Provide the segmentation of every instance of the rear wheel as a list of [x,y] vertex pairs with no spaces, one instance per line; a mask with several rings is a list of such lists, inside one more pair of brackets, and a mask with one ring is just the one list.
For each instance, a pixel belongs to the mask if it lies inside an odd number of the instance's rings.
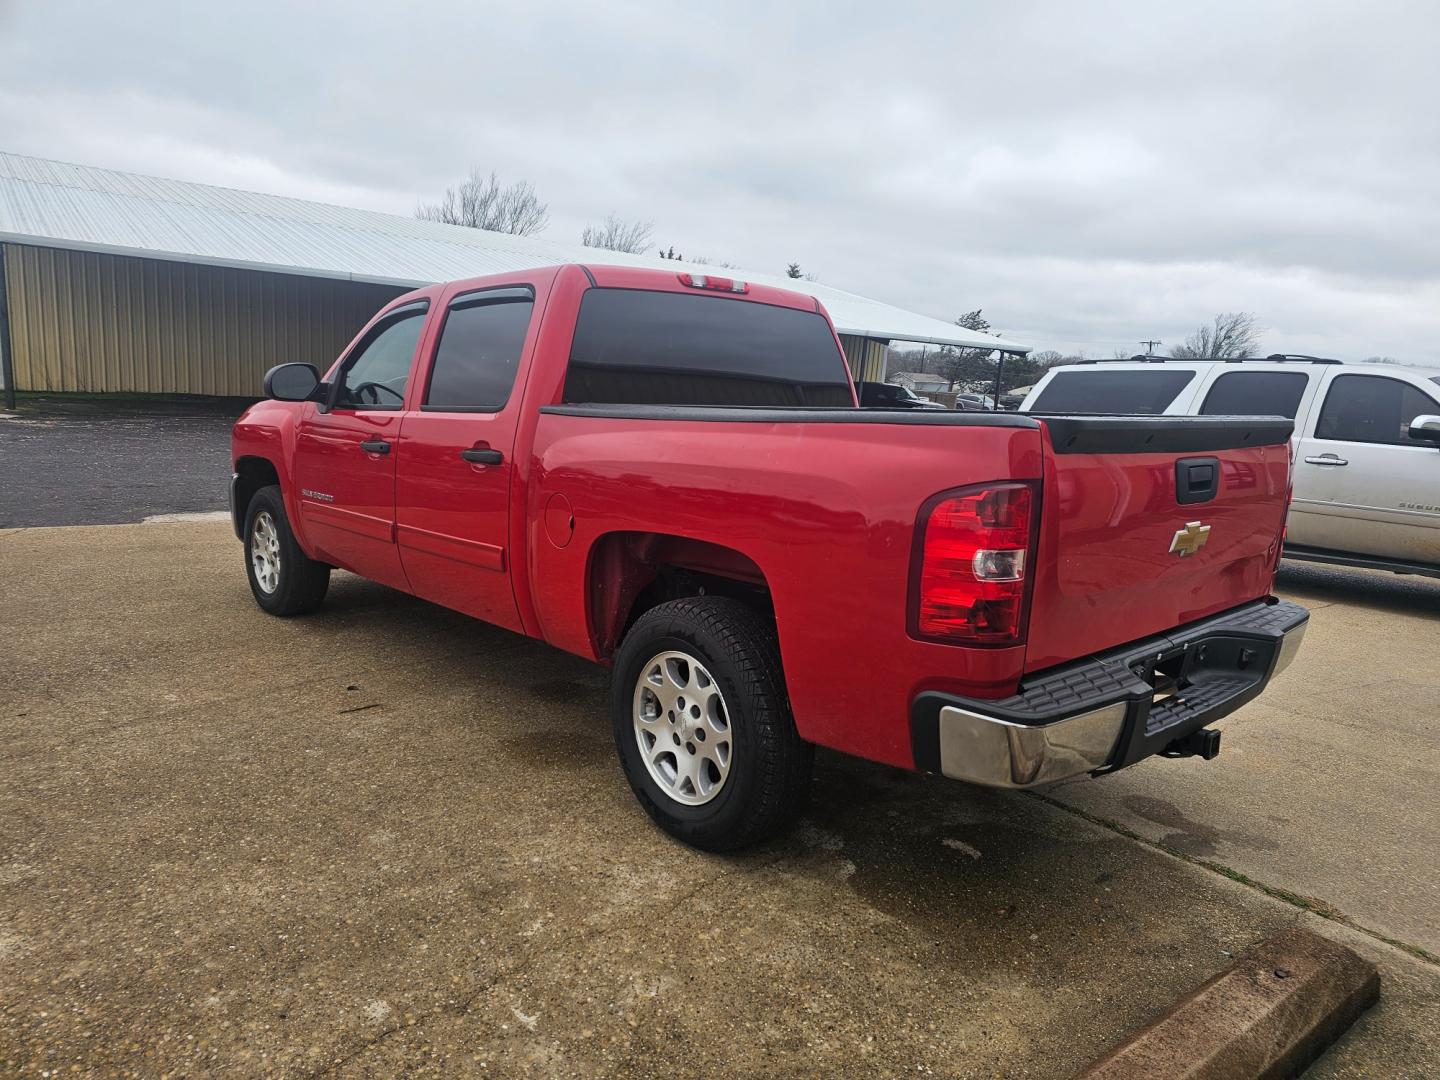
[[773,628],[762,616],[734,599],[700,597],[671,601],[645,612],[629,631],[617,655],[612,693],[613,728],[620,759],[633,791],[653,821],[680,840],[704,850],[725,851],[753,844],[783,827],[802,807],[813,763],[813,747],[799,738],[791,718]]
[[328,588],[330,567],[309,558],[300,547],[291,530],[279,486],[271,485],[262,488],[253,496],[246,512],[244,551],[247,574],[253,595],[261,608],[279,617],[306,613],[319,607]]

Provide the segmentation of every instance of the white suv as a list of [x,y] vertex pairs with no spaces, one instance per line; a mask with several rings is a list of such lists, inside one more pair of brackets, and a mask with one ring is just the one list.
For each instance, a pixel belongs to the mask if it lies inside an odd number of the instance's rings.
[[1278,356],[1242,360],[1176,360],[1156,357],[1065,366],[1048,371],[1021,405],[1021,412],[1177,415],[1280,415],[1293,419],[1294,494],[1285,549],[1288,557],[1440,576],[1440,371],[1395,365],[1351,364],[1309,357]]

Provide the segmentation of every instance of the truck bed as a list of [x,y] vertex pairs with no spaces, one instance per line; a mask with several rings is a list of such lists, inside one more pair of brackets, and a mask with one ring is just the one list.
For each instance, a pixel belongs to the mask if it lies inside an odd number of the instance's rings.
[[[537,632],[565,648],[603,660],[615,633],[605,625],[606,597],[591,595],[589,551],[615,539],[681,536],[740,553],[771,593],[795,720],[805,739],[894,764],[912,765],[906,710],[916,694],[931,690],[992,699],[1014,694],[1022,675],[1257,599],[1267,593],[1273,561],[1261,539],[1278,534],[1288,473],[1289,421],[1271,419],[1056,417],[1003,413],[560,404],[539,410],[526,521],[541,521],[556,492],[568,499],[575,538],[564,546],[532,542],[526,574]],[[965,648],[918,639],[907,631],[919,508],[937,492],[991,478],[1032,483],[1041,495],[1028,645]],[[1196,509],[1174,504],[1174,461],[1180,454],[1221,457],[1238,498],[1228,507],[1229,480],[1214,504]],[[1167,553],[1173,531],[1223,509],[1227,529],[1198,556],[1182,559]],[[619,569],[598,587],[612,599],[627,586]],[[1139,604],[1138,593],[1159,595]]]

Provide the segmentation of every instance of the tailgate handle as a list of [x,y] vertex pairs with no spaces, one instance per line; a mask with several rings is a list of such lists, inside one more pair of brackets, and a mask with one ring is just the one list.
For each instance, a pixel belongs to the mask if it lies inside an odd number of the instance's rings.
[[1220,476],[1220,464],[1217,457],[1193,457],[1179,459],[1176,463],[1176,496],[1178,504],[1186,504],[1206,502],[1215,498],[1218,493]]

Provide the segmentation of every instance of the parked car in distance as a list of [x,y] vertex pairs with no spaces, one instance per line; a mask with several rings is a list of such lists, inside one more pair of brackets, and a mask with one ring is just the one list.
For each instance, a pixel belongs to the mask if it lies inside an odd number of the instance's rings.
[[970,392],[962,392],[956,394],[956,408],[968,411],[994,411],[995,404],[993,399],[990,395]]
[[865,408],[915,409],[926,410],[946,410],[944,405],[921,397],[906,387],[882,382],[862,381],[856,383],[860,407]]
[[1290,558],[1440,577],[1440,370],[1389,364],[1348,364],[1329,359],[1277,354],[1259,360],[1173,360],[1155,357],[1053,368],[1037,385],[1022,407],[1026,413],[1190,415],[1277,415],[1293,419],[1294,491],[1284,552]]
[[1161,417],[1126,419],[859,409],[834,326],[812,296],[725,278],[634,268],[567,265],[431,286],[399,297],[380,311],[322,377],[310,364],[283,364],[266,374],[266,397],[234,425],[231,506],[252,594],[263,611],[285,617],[317,609],[338,567],[612,667],[611,726],[628,783],[655,823],[693,846],[722,851],[754,842],[787,822],[803,802],[815,745],[980,784],[1019,788],[1123,768],[1153,754],[1214,757],[1220,734],[1207,726],[1256,696],[1299,648],[1308,613],[1270,595],[1289,481],[1289,420]]

